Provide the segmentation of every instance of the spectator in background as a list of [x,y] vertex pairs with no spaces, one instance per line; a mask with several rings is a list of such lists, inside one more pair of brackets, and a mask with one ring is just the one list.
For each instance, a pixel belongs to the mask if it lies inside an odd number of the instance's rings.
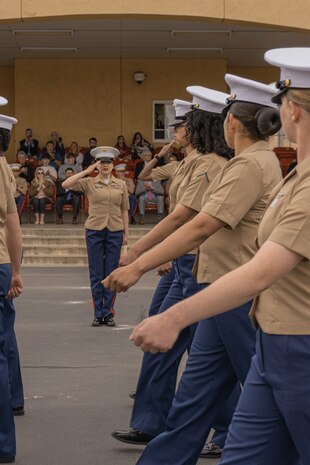
[[64,145],[62,139],[59,135],[57,131],[52,131],[50,135],[51,139],[49,139],[53,142],[54,146],[55,153],[58,153],[62,158],[62,164],[64,161],[65,150]]
[[24,177],[21,177],[20,174],[21,165],[16,163],[10,165],[14,176],[15,182],[15,190],[14,194],[15,200],[17,207],[17,211],[20,218],[21,212],[21,208],[25,197],[28,191],[28,184]]
[[[64,189],[62,186],[62,182],[58,180],[57,184],[56,201],[56,224],[63,224],[63,205],[72,205],[73,209],[73,215],[72,224],[77,224],[77,218],[79,213],[81,194],[81,192],[74,191],[69,189]],[[65,179],[69,179],[68,178],[75,174],[73,168],[69,165],[65,170]]]
[[164,212],[164,190],[162,185],[160,181],[148,181],[138,180],[137,183],[135,193],[138,198],[138,206],[140,217],[140,224],[146,224],[144,219],[145,215],[145,207],[148,205],[157,205],[157,221],[160,221]]
[[117,144],[114,146],[119,150],[120,154],[116,160],[115,161],[114,166],[118,165],[119,164],[125,164],[126,166],[126,171],[129,171],[128,177],[134,177],[134,162],[129,148],[125,143],[124,136],[120,135],[117,139]]
[[124,164],[119,164],[114,167],[114,170],[117,178],[122,180],[126,183],[129,196],[129,200],[130,210],[129,209],[130,224],[136,224],[135,218],[134,217],[134,213],[136,206],[137,199],[135,193],[135,184],[132,178],[130,177],[126,177],[126,165]]
[[52,163],[51,156],[47,153],[46,153],[42,155],[41,161],[42,163],[41,167],[44,172],[45,176],[47,180],[53,183],[56,183],[57,179],[57,172]]
[[97,147],[97,140],[95,137],[91,137],[89,140],[89,147],[87,151],[85,152],[82,167],[83,165],[83,169],[85,169],[90,166],[94,162],[94,158],[91,156],[90,152],[92,149]]
[[152,160],[152,155],[151,151],[147,150],[146,150],[141,153],[141,163],[137,163],[135,168],[134,177],[136,179],[138,179],[139,175],[142,171],[145,166]]
[[117,138],[117,142],[115,146],[114,147],[118,149],[120,153],[120,154],[118,157],[118,159],[122,159],[129,155],[130,153],[130,148],[126,145],[124,136],[123,135],[119,135]]
[[28,128],[27,127],[25,134],[25,138],[19,142],[20,147],[19,149],[25,152],[25,153],[28,158],[35,157],[33,156],[38,157],[39,151],[39,144],[38,140],[34,139],[32,129]]
[[153,152],[154,148],[147,140],[145,140],[140,132],[136,132],[133,137],[132,146],[131,144],[130,150],[133,160],[135,160],[139,159],[144,151],[148,151]]
[[33,167],[32,163],[27,162],[27,158],[25,152],[21,150],[18,152],[17,159],[17,163],[20,164],[20,177],[22,177],[30,184],[34,177],[35,168]]
[[76,164],[76,158],[74,154],[70,152],[66,154],[66,163],[59,168],[58,175],[58,179],[63,182],[66,178],[66,173],[65,175],[67,168],[73,169],[72,170],[74,174],[75,174],[82,171],[82,170],[81,166]]
[[35,224],[44,224],[45,212],[45,205],[52,202],[52,197],[53,187],[51,182],[46,179],[43,168],[40,165],[35,172],[35,176],[32,182],[29,189],[29,194],[30,200],[33,205],[34,212],[35,216]]
[[74,141],[73,141],[70,146],[66,153],[64,163],[67,164],[68,154],[74,154],[75,156],[75,163],[81,167],[82,167],[83,163],[84,155],[80,149],[78,143]]
[[41,161],[44,154],[48,154],[49,155],[51,159],[49,164],[54,167],[57,172],[62,163],[62,159],[61,155],[57,152],[55,150],[53,141],[48,141],[42,151],[39,157],[40,162]]

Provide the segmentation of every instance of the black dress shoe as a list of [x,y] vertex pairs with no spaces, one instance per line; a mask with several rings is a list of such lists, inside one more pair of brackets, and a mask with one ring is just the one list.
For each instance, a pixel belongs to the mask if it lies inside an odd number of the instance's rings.
[[200,457],[213,459],[216,458],[220,458],[222,454],[222,449],[213,442],[211,440],[210,442],[205,444],[203,448],[201,454],[200,452]]
[[91,326],[96,327],[101,326],[103,323],[103,318],[101,317],[97,317],[92,321]]
[[103,323],[101,324],[103,324],[110,327],[115,327],[116,325],[115,321],[114,320],[112,315],[110,315],[108,316],[103,318]]
[[5,457],[0,457],[0,463],[11,463],[15,462],[15,456],[9,456]]
[[130,393],[129,392],[129,397],[134,400],[135,400],[136,396],[136,392],[135,391]]
[[118,430],[114,431],[111,433],[112,437],[122,442],[135,445],[145,445],[149,443],[154,437],[143,432],[136,430],[130,429],[132,430]]
[[24,406],[20,406],[18,407],[13,407],[12,409],[14,417],[15,416],[21,416],[25,415],[25,413]]

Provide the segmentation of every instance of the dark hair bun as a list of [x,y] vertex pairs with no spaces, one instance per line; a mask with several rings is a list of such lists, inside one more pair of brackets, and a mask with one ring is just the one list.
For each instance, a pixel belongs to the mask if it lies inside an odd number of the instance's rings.
[[280,130],[281,126],[281,122],[279,112],[277,109],[268,107],[263,107],[257,111],[255,115],[255,118],[257,129],[262,136],[267,137],[276,134]]

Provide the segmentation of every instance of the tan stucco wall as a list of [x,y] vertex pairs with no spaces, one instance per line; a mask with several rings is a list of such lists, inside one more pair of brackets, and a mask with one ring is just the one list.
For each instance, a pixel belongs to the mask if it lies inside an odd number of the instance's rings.
[[[222,59],[152,59],[146,60],[132,59],[90,59],[17,59],[15,65],[15,114],[19,121],[16,131],[16,141],[23,138],[25,127],[31,127],[34,131],[35,137],[43,144],[47,141],[51,130],[60,131],[66,145],[75,140],[81,145],[87,145],[90,136],[96,136],[99,144],[115,144],[117,135],[123,133],[129,143],[135,131],[141,131],[147,139],[152,140],[152,101],[157,100],[189,97],[185,90],[187,85],[198,84],[213,87],[219,90],[225,90],[226,86],[223,77],[226,71],[226,60]],[[143,70],[148,78],[140,86],[133,81],[133,73],[138,70]]]
[[158,16],[185,17],[189,18],[210,19],[227,22],[235,21],[256,24],[264,24],[309,30],[310,4],[309,0],[297,0],[293,1],[285,0],[262,0],[254,2],[253,0],[191,0],[186,2],[182,0],[158,0],[154,1],[138,0],[116,0],[112,2],[108,0],[52,0],[0,0],[0,21],[15,20],[31,21],[46,18],[51,18],[98,16]]

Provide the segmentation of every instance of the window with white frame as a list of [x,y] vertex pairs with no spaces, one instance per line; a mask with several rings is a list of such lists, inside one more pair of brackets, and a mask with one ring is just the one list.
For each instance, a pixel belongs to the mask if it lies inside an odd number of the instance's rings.
[[172,131],[169,125],[173,123],[175,119],[175,112],[172,100],[158,100],[153,102],[153,142],[169,142],[172,137]]

